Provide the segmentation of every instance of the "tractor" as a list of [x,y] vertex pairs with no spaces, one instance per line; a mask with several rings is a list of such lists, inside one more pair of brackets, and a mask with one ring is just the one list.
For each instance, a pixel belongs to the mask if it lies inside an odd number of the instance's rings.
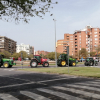
[[93,57],[89,57],[87,58],[86,59],[84,65],[87,66],[93,66],[95,64],[96,67],[98,65],[98,61],[94,60]]
[[76,66],[76,59],[72,58],[70,58],[68,59],[68,55],[66,54],[60,54],[60,55],[57,61],[57,65],[60,66],[64,67],[64,66],[68,65],[68,61],[69,59],[69,66]]
[[35,58],[31,59],[30,66],[33,68],[38,66],[36,65],[42,65],[44,67],[48,67],[49,65],[48,61],[46,60],[48,59],[44,59],[39,55],[34,55],[34,57]]
[[4,58],[4,55],[0,55],[0,67],[3,66],[5,68],[10,68],[14,65],[16,65],[16,62],[15,64],[13,59],[10,59]]

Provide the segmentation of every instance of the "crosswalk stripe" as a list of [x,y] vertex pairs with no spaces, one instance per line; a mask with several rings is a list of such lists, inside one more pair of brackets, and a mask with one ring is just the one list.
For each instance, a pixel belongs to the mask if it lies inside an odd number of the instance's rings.
[[45,97],[31,92],[27,91],[20,91],[20,93],[29,97],[36,100],[52,100],[50,99]]
[[75,85],[71,84],[73,85],[69,84],[71,85],[67,84],[62,86],[69,86],[79,88],[84,89],[95,90],[99,92],[100,92],[100,89],[92,87],[84,86]]
[[95,82],[85,82],[88,83],[99,84],[100,86],[100,82],[93,81]]
[[64,87],[56,86],[51,86],[54,88],[63,90],[73,92],[71,93],[76,93],[90,97],[97,98],[95,99],[100,99],[100,95],[93,93],[88,92],[80,90],[73,89]]
[[81,83],[75,83],[75,85],[79,85],[86,86],[95,87],[96,86],[100,87],[100,85],[96,84],[88,83],[87,84]]
[[51,94],[65,99],[70,100],[85,100],[83,99],[69,95],[64,93],[58,92],[51,90],[42,88],[38,88],[37,90]]
[[4,100],[20,100],[16,98],[9,94],[0,94],[0,98]]

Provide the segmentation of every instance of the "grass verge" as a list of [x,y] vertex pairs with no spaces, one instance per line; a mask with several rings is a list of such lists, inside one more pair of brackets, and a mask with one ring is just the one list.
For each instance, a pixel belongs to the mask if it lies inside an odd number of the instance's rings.
[[68,68],[66,67],[59,67],[57,68],[34,68],[20,69],[18,70],[25,71],[38,72],[45,73],[43,72],[48,73],[60,74],[64,74],[73,75],[80,76],[89,77],[100,78],[100,68],[86,67],[70,67],[69,70],[69,74],[68,72]]

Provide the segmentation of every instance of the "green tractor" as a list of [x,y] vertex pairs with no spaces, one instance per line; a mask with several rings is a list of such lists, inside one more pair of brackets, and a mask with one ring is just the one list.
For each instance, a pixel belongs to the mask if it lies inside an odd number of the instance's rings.
[[14,63],[13,59],[10,59],[4,58],[4,55],[0,55],[0,67],[3,66],[5,68],[10,68],[14,65],[16,65],[16,63]]
[[97,61],[92,57],[87,57],[84,64],[86,66],[95,66],[93,65],[98,66],[98,61]]
[[60,54],[60,55],[57,61],[57,65],[60,66],[64,67],[64,66],[68,65],[68,61],[69,59],[69,66],[76,66],[76,59],[72,58],[70,58],[68,59],[68,55],[66,54]]

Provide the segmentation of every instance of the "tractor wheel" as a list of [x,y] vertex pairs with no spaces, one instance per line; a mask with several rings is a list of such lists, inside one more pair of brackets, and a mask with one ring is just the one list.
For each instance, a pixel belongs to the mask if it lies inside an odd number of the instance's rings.
[[93,62],[89,62],[89,66],[93,66]]
[[8,62],[4,62],[3,65],[4,68],[9,68],[9,63]]
[[49,63],[48,62],[44,62],[43,65],[43,67],[49,67]]
[[86,66],[86,62],[85,61],[84,66]]
[[95,66],[98,66],[98,63],[95,63]]
[[76,66],[76,62],[72,62],[72,66]]
[[66,66],[66,61],[61,61],[61,65],[62,67]]
[[30,65],[32,68],[37,67],[37,61],[34,60],[30,62]]
[[9,68],[13,67],[11,66],[13,65],[9,65]]
[[60,66],[58,63],[57,66]]

